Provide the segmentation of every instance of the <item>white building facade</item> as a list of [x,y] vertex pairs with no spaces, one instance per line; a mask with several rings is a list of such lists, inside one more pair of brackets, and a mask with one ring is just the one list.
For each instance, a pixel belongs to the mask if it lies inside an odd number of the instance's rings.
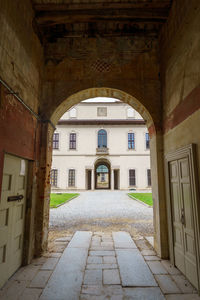
[[126,104],[119,101],[114,102],[82,102],[64,114],[58,123],[53,139],[53,154],[51,176],[52,191],[67,190],[76,190],[115,189],[126,190],[131,189],[142,190],[151,188],[150,154],[149,143],[149,135],[144,121],[138,113]]

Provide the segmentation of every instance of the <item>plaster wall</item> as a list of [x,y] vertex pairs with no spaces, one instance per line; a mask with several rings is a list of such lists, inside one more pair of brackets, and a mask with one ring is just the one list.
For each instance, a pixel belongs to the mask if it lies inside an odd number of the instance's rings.
[[[107,102],[101,103],[83,102],[73,107],[76,109],[76,118],[81,119],[111,119],[109,120],[116,119],[142,119],[141,115],[135,110],[130,106],[125,103],[121,102],[113,102],[108,103],[109,101],[108,99]],[[99,116],[96,109],[104,107],[107,108],[107,115],[105,116]],[[63,115],[60,120],[68,119],[72,119],[70,115],[70,110],[63,114]],[[131,118],[128,117],[128,109],[134,110],[133,111],[133,117]],[[95,101],[95,98],[92,100]]]
[[[96,149],[98,146],[98,131],[101,129],[105,129],[107,132],[107,146],[109,150],[109,155],[127,155],[127,156],[144,154],[142,155],[150,155],[150,151],[146,148],[145,139],[145,135],[148,131],[145,125],[135,125],[131,126],[123,125],[104,125],[100,126],[92,125],[58,125],[56,130],[59,134],[59,149],[53,149],[53,156],[61,156],[92,155],[90,156],[96,155]],[[77,145],[76,149],[69,149],[69,135],[73,132],[77,134]],[[133,132],[135,135],[135,149],[128,149],[128,132]]]

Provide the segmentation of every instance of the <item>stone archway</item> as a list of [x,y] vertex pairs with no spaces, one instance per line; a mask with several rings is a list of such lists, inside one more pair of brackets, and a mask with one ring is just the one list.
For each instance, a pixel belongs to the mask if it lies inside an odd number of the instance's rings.
[[53,124],[56,125],[59,119],[60,119],[64,112],[65,112],[75,105],[86,99],[98,97],[102,97],[115,98],[122,101],[123,102],[128,104],[138,111],[143,118],[146,122],[148,128],[152,126],[153,126],[154,122],[149,112],[148,111],[141,102],[134,97],[127,93],[120,90],[111,88],[102,87],[100,88],[92,88],[85,90],[83,90],[70,96],[58,106],[52,115],[50,119]]
[[95,189],[111,189],[111,168],[110,164],[107,160],[103,159],[104,160],[100,159],[95,163]]
[[42,152],[43,152],[40,176],[40,186],[39,195],[45,200],[39,205],[38,214],[38,224],[39,230],[37,231],[36,242],[38,249],[37,253],[43,252],[47,246],[49,207],[50,181],[50,174],[52,155],[52,149],[51,149],[53,133],[56,125],[61,116],[72,107],[80,102],[89,98],[102,97],[116,98],[128,104],[138,111],[145,121],[151,138],[150,143],[152,174],[152,189],[154,204],[154,224],[155,234],[154,245],[158,255],[164,258],[168,258],[169,253],[168,240],[167,215],[166,212],[165,189],[163,155],[163,146],[162,133],[160,130],[158,125],[144,105],[134,97],[120,90],[102,87],[103,88],[92,88],[78,92],[65,99],[55,110],[51,116],[50,122],[43,125],[43,134],[42,141],[43,139]]

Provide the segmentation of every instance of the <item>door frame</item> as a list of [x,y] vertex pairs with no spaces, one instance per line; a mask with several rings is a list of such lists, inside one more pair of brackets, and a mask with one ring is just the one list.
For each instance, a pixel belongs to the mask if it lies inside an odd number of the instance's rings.
[[[105,190],[110,190],[111,188],[111,167],[109,163],[110,162],[108,162],[104,160],[98,160],[96,164],[95,165],[95,170],[94,172],[95,176],[94,181],[95,179],[95,189],[100,190],[107,189]],[[97,169],[99,165],[103,165],[103,164],[107,166],[108,170],[109,185],[108,188],[98,188],[97,185],[97,174],[96,169]]]
[[91,169],[87,169],[86,172],[87,180],[87,184],[86,189],[88,190],[92,190],[92,170]]
[[[114,176],[114,190],[119,190],[119,169],[114,169],[113,176]],[[115,177],[117,177],[117,185],[116,184],[115,180],[116,178]],[[115,187],[117,186],[117,188]]]
[[200,263],[198,257],[200,257],[200,231],[199,227],[200,223],[199,224],[200,216],[200,202],[199,204],[200,199],[198,175],[197,164],[196,148],[196,144],[190,144],[169,153],[165,155],[165,168],[166,190],[167,209],[168,227],[169,249],[170,256],[170,260],[173,265],[175,265],[174,247],[173,242],[173,236],[172,213],[172,206],[170,194],[171,194],[170,190],[169,163],[175,160],[188,157],[190,176],[190,181],[192,196],[192,207],[194,219],[194,232],[195,240],[196,262],[197,267],[198,285],[198,290],[200,293]]

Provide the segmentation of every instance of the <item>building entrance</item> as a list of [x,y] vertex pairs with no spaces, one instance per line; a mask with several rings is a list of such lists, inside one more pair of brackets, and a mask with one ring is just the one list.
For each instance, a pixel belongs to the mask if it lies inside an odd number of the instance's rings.
[[97,164],[95,170],[95,188],[98,189],[110,189],[110,168],[109,164],[108,164],[104,162],[101,162]]

